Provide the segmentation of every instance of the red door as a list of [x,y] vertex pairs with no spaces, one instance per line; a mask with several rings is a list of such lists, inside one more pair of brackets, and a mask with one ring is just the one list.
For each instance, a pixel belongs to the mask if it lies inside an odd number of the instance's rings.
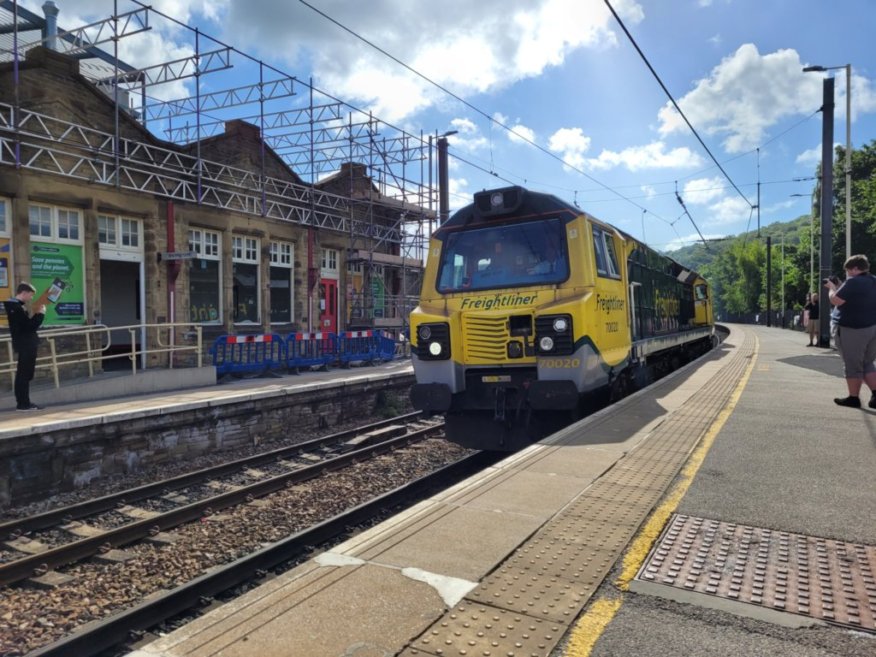
[[337,280],[322,278],[319,286],[320,322],[317,331],[323,331],[336,333],[338,328],[337,305]]

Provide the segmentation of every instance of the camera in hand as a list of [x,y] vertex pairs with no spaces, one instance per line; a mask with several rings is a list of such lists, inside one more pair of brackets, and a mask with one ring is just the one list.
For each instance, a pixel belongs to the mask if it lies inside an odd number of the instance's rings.
[[823,279],[821,283],[825,284],[829,281],[835,284],[835,285],[839,285],[840,281],[838,277],[834,275],[833,275],[828,278]]

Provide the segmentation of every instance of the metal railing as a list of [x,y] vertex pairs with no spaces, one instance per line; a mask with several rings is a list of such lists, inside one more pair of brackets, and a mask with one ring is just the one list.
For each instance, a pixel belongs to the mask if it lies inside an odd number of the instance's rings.
[[[168,353],[166,367],[173,368],[176,355],[193,353],[199,368],[203,366],[202,327],[188,323],[162,323],[119,326],[95,325],[46,329],[38,332],[42,343],[48,344],[48,354],[37,357],[37,370],[48,370],[53,378],[55,388],[60,388],[60,371],[62,367],[87,366],[89,379],[95,375],[96,365],[111,359],[127,358],[131,364],[131,373],[136,374],[138,370],[138,359],[142,360],[141,369],[145,369],[146,357]],[[9,374],[13,383],[17,365],[10,334],[0,335],[0,353],[5,352],[9,359],[0,364],[0,375]],[[130,349],[123,352],[110,353],[109,349],[113,346],[112,335],[126,330],[130,336]],[[182,332],[183,340],[178,342],[178,332]],[[59,342],[63,342],[63,347],[59,348]],[[39,350],[45,352],[45,346]]]

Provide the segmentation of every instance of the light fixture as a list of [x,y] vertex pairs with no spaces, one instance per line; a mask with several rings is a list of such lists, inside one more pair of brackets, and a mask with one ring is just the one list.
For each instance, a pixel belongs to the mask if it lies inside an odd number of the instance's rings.
[[846,260],[851,256],[851,63],[840,66],[831,66],[813,65],[802,68],[802,72],[825,72],[833,70],[844,69],[846,76],[846,142],[845,165],[846,223]]

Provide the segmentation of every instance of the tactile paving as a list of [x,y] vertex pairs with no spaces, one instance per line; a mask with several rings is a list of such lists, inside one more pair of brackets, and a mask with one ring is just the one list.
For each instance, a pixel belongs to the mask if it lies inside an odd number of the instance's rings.
[[[746,339],[747,348],[741,348],[729,364],[693,398],[687,408],[681,408],[656,428],[614,467],[600,477],[520,547],[461,602],[402,652],[399,657],[413,657],[419,655],[485,657],[548,657],[614,565],[631,538],[663,494],[720,409],[724,407],[753,350],[755,341]],[[606,416],[588,425],[588,437],[600,428],[608,430],[618,418]]]
[[486,605],[465,602],[457,606],[420,636],[402,655],[408,656],[428,654],[443,657],[549,657],[551,651],[566,628],[558,624]]
[[861,630],[876,632],[876,547],[684,515],[675,515],[635,579],[720,597],[805,616]]

